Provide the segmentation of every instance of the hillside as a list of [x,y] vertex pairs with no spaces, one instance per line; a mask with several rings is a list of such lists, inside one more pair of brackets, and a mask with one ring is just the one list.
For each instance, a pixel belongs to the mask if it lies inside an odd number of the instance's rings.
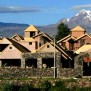
[[[63,22],[68,25],[68,26],[70,29],[78,25],[79,25],[86,29],[86,30],[89,34],[91,31],[91,11],[87,10],[82,10],[80,11],[76,14],[76,15],[69,19],[65,18],[59,20],[57,23],[44,26],[35,26],[42,32],[44,32],[52,36],[54,34],[56,34],[57,30],[57,25],[62,22]],[[24,30],[29,26],[28,24],[24,24],[10,23],[4,23],[0,22],[0,35],[2,35],[6,37],[9,37],[17,33],[18,34],[23,35],[24,34]]]

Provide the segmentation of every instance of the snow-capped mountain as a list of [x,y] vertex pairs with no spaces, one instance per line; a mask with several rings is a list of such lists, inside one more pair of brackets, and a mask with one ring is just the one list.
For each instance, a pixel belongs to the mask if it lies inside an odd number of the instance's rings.
[[87,19],[91,21],[91,11],[89,10],[82,10],[77,14],[74,16],[81,16],[85,19]]
[[[61,23],[62,22],[63,22],[68,25],[68,26],[70,29],[78,25],[83,26],[81,27],[85,28],[88,33],[91,33],[91,11],[89,10],[82,10],[80,11],[75,15],[71,18],[70,19],[64,18],[60,20],[55,24],[51,24],[46,26],[35,26],[41,31],[47,33],[50,35],[56,34],[57,30],[57,25]],[[23,35],[24,31],[24,29],[25,29],[30,25],[25,24],[21,24],[9,23],[11,24],[7,23],[4,23],[0,22],[0,35],[9,36],[11,36],[17,33],[18,34]]]
[[[89,32],[91,32],[91,11],[89,10],[80,10],[82,11],[78,11],[80,12],[78,13],[74,16],[68,20],[68,19],[66,19],[62,20],[61,22],[63,22],[69,26],[69,28],[75,27],[75,26],[79,25],[83,27]],[[63,21],[65,20],[66,20],[68,21]]]

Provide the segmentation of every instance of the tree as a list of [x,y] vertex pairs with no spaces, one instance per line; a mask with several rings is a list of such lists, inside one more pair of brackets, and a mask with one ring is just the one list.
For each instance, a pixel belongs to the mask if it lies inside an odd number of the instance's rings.
[[68,27],[68,26],[61,22],[57,27],[58,30],[56,36],[55,37],[57,41],[61,39],[69,34],[70,30]]

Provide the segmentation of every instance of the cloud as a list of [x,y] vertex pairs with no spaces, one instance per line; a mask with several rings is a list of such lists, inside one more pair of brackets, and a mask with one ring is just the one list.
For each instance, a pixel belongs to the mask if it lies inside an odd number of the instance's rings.
[[62,10],[62,9],[57,8],[53,7],[44,9],[42,7],[42,11],[45,13],[52,14],[60,14]]
[[85,8],[91,8],[91,4],[88,4],[84,5],[79,5],[71,7],[71,9],[77,10]]
[[0,13],[17,13],[30,12],[40,12],[40,10],[36,8],[26,7],[22,7],[10,6],[5,6],[7,7],[0,6]]

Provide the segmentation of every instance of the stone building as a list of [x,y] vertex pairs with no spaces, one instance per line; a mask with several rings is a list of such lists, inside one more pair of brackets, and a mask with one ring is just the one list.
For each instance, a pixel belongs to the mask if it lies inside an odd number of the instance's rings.
[[8,38],[3,38],[0,44],[0,67],[7,66],[22,66],[22,60],[21,59],[22,55],[21,54],[23,53],[30,52],[28,49],[16,42]]
[[[56,43],[54,43],[54,41],[48,34],[41,32],[35,27],[32,25],[30,25],[24,32],[24,37],[20,36],[21,35],[16,34],[10,38],[3,38],[0,43],[0,67],[7,67],[14,68],[14,67],[18,69],[19,68],[23,68],[23,69],[26,74],[26,70],[25,72],[26,68],[28,73],[28,68],[31,74],[32,72],[34,73],[30,76],[38,76],[38,75],[43,73],[43,76],[52,76],[53,78],[54,62],[55,62],[56,76],[59,77],[71,77],[82,76],[87,73],[88,69],[90,69],[91,65],[89,63],[89,68],[88,66],[87,58],[84,59],[83,57],[84,57],[81,52],[84,52],[89,50],[82,51],[80,50],[84,50],[83,46],[85,43],[85,49],[89,48],[90,51],[90,47],[88,47],[86,48],[87,45],[91,46],[91,37],[86,33],[85,29],[84,29],[79,26],[76,27],[72,29],[69,35],[64,38],[60,40]],[[35,69],[35,74],[34,72]],[[82,56],[82,60],[81,58]],[[81,48],[83,49],[80,49]],[[55,61],[54,60],[55,58]],[[85,73],[84,72],[85,70]]]
[[50,73],[54,72],[53,71],[54,65],[54,55],[55,57],[55,62],[57,76],[61,73],[60,70],[62,68],[73,68],[74,66],[74,61],[73,61],[71,56],[60,46],[59,45],[54,43],[52,38],[47,34],[39,31],[37,28],[32,25],[28,27],[24,32],[24,37],[20,36],[21,35],[16,34],[10,38],[3,38],[0,43],[0,67],[6,67],[4,68],[10,67],[10,68],[14,67],[19,68],[31,68],[40,69],[42,70],[43,68],[50,69]]
[[91,36],[89,36],[86,32],[86,30],[79,26],[76,26],[76,27],[70,30],[70,34],[57,42],[57,43],[65,48],[65,50],[75,51],[79,49],[79,48],[85,44],[91,44]]

